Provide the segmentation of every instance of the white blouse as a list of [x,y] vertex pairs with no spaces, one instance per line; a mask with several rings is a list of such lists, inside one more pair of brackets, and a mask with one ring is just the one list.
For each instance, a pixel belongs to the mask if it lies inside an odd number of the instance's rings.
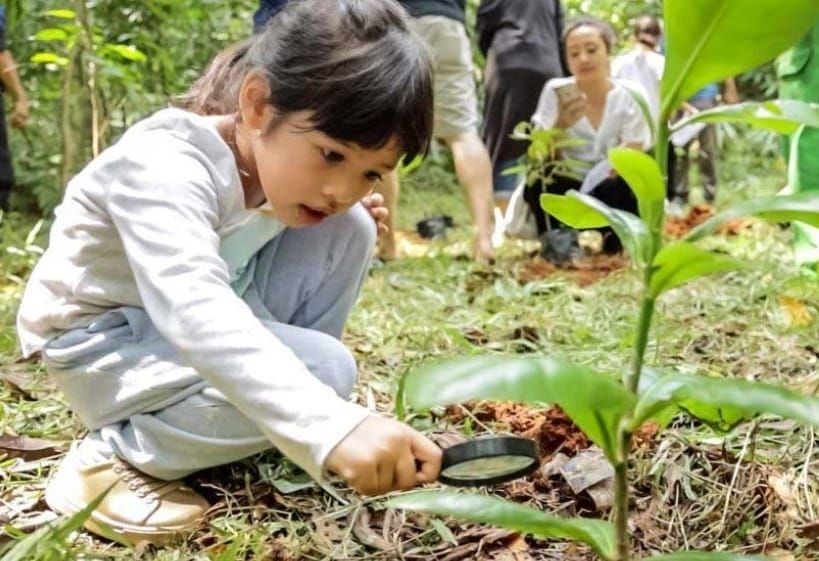
[[[652,133],[639,106],[623,84],[624,80],[612,79],[612,88],[607,95],[605,108],[599,127],[595,129],[587,117],[583,117],[573,125],[566,129],[571,137],[587,141],[584,145],[565,148],[562,153],[568,158],[580,160],[593,164],[605,160],[609,149],[626,144],[640,144],[645,151],[651,147]],[[575,83],[574,77],[550,79],[545,85],[532,121],[539,128],[553,128],[559,116],[558,98],[555,89],[567,84]],[[628,87],[642,92],[643,88],[639,84],[631,82]]]

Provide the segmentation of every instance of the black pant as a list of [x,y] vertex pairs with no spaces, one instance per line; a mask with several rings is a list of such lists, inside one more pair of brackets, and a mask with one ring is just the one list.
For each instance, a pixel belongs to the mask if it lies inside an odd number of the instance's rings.
[[8,133],[5,120],[5,107],[2,96],[2,92],[0,92],[0,209],[4,210],[8,210],[9,206],[9,201],[14,180],[14,176],[12,164],[11,154],[8,141]]

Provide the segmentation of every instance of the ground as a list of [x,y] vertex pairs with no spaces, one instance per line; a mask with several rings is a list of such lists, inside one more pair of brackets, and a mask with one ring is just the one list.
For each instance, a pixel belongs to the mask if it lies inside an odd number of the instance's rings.
[[[353,398],[377,411],[392,415],[397,380],[408,369],[433,357],[480,352],[560,355],[616,373],[627,364],[631,351],[639,279],[624,260],[608,260],[562,272],[535,260],[533,246],[511,242],[502,248],[495,266],[478,265],[463,257],[468,248],[468,216],[446,161],[429,163],[406,182],[400,223],[407,231],[422,217],[450,213],[457,223],[448,240],[424,245],[408,234],[403,245],[411,257],[374,268],[344,337],[358,359],[361,376]],[[274,452],[197,475],[191,482],[215,503],[196,535],[172,549],[126,548],[81,534],[72,551],[97,559],[413,559],[460,560],[592,559],[588,550],[570,545],[534,540],[510,532],[383,509],[383,499],[361,500],[339,483],[327,491],[315,487]],[[632,472],[634,493],[632,533],[641,552],[668,552],[684,548],[768,553],[784,560],[811,558],[813,541],[819,534],[814,431],[768,417],[743,424],[721,435],[681,415],[665,431],[648,430],[638,436]],[[789,261],[789,230],[752,221],[739,224],[708,242],[711,246],[748,259],[753,264],[746,271],[704,279],[670,293],[660,302],[660,317],[648,355],[651,362],[689,372],[764,380],[814,394],[819,382],[819,284],[801,275]],[[25,240],[37,219],[12,215],[0,225],[0,379],[0,521],[27,532],[52,518],[40,496],[57,451],[83,432],[37,361],[19,361],[13,319],[25,278],[37,257],[36,246],[44,244],[44,232]],[[411,424],[442,440],[454,432],[476,434],[491,430],[506,430],[539,437],[546,466],[560,453],[570,456],[589,445],[559,410],[506,404],[475,403],[410,417]],[[719,204],[777,191],[784,182],[782,164],[748,149],[729,151],[721,173]],[[604,516],[585,492],[577,495],[549,469],[535,476],[491,490],[516,500],[565,514]]]

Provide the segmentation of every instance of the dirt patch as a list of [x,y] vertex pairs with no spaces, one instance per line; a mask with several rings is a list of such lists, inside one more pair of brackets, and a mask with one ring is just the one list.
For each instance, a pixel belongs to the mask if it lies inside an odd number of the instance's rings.
[[497,430],[510,432],[538,441],[541,458],[548,458],[558,451],[572,457],[578,452],[589,447],[592,443],[561,409],[557,405],[547,409],[536,408],[513,402],[472,402],[462,405],[470,415],[466,414],[460,405],[447,408],[446,417],[455,422],[461,422],[471,415],[475,420],[488,425]]
[[[667,218],[665,225],[665,233],[672,238],[681,238],[688,234],[691,230],[704,223],[714,215],[714,211],[711,206],[704,204],[700,204],[691,208],[686,216],[682,217],[673,217]],[[717,228],[716,233],[720,235],[724,235],[731,236],[738,235],[749,228],[752,223],[751,220],[744,218],[735,219],[729,220]]]
[[559,267],[539,257],[526,263],[516,277],[523,284],[544,279],[556,274],[561,274],[569,277],[581,286],[589,286],[607,277],[613,273],[628,267],[630,258],[622,254],[616,255],[600,255],[587,257]]

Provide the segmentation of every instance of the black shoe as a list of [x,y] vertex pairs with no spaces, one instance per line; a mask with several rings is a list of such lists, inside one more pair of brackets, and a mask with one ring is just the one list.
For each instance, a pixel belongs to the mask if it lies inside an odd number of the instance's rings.
[[583,256],[583,252],[579,245],[578,234],[576,230],[564,228],[550,230],[543,233],[539,238],[541,243],[541,254],[544,259],[556,265],[563,265]]

